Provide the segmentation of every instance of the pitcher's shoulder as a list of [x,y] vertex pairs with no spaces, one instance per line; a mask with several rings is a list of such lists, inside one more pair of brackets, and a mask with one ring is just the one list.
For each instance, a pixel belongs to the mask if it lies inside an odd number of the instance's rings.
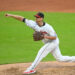
[[36,23],[36,22],[32,20],[26,19],[26,22],[29,23],[33,24]]

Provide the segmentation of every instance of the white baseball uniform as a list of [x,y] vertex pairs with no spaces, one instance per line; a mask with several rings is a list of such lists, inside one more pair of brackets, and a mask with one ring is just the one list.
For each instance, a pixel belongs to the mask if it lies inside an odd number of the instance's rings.
[[75,56],[62,56],[62,55],[59,48],[59,40],[56,33],[55,32],[51,25],[50,25],[46,23],[44,23],[44,25],[40,27],[36,22],[31,20],[25,19],[25,21],[23,21],[27,24],[26,25],[30,27],[36,31],[39,31],[46,32],[48,36],[56,36],[56,40],[45,39],[41,40],[44,42],[44,46],[40,49],[34,61],[30,67],[26,69],[28,70],[25,71],[28,71],[34,69],[39,63],[42,59],[50,53],[52,53],[56,60],[61,61],[67,62],[71,62],[75,61]]

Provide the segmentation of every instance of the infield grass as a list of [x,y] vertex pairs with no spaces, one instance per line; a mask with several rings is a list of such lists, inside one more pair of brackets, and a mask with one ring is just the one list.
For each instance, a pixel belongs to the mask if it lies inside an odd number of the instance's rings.
[[[4,12],[0,12],[0,64],[16,63],[19,62],[31,62],[35,59],[36,55],[39,50],[43,45],[44,44],[40,41],[38,42],[34,42],[32,36],[33,32],[34,32],[31,28],[27,27],[24,23],[18,21],[12,18],[8,18],[3,15],[6,13],[7,13],[19,15],[24,16],[26,18],[34,20],[36,19],[32,16],[37,13],[35,12],[25,12],[17,11],[17,12],[15,11],[11,12],[13,11],[9,12],[11,11],[6,12],[8,11]],[[52,25],[54,28],[60,40],[60,48],[63,55],[75,56],[75,13],[52,13],[47,12],[43,13],[45,14],[45,22],[46,22]],[[43,61],[51,61],[55,60],[53,56],[50,53],[48,56],[43,59]]]

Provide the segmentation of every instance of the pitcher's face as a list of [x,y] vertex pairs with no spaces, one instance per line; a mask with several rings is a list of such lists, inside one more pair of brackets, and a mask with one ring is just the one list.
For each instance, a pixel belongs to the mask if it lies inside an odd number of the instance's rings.
[[40,22],[43,21],[43,18],[40,18],[36,17],[36,22]]

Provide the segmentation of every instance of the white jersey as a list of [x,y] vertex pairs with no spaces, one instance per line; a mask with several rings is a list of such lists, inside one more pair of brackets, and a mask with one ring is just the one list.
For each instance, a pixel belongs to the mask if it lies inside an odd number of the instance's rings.
[[48,36],[56,36],[57,37],[56,40],[45,39],[41,40],[45,43],[49,42],[53,42],[53,41],[57,43],[59,43],[59,40],[52,26],[46,23],[45,24],[45,25],[40,27],[36,22],[31,20],[25,19],[25,21],[26,25],[30,27],[34,30],[37,31],[46,32]]
[[[25,22],[27,25],[28,26],[35,30],[36,31],[40,31],[48,34],[45,35],[51,36],[55,36],[57,38],[55,40],[45,39],[41,40],[45,43],[43,47],[42,45],[42,49],[41,47],[40,50],[38,52],[36,57],[34,61],[31,65],[32,66],[28,67],[26,71],[24,71],[24,74],[27,74],[28,73],[32,70],[34,74],[34,71],[33,71],[42,59],[48,55],[50,53],[54,56],[56,60],[64,62],[75,62],[75,56],[70,56],[72,57],[68,56],[63,56],[60,51],[59,47],[58,43],[59,45],[59,40],[52,26],[46,23],[44,23],[44,25],[40,27],[36,22],[31,20],[25,19],[24,21],[23,19],[23,23],[25,20]],[[31,75],[32,72],[30,73]]]

